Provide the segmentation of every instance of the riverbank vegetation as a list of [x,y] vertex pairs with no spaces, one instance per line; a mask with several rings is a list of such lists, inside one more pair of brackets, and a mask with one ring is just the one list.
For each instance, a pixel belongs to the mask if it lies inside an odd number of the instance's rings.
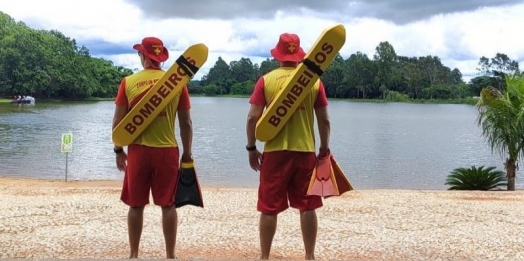
[[[462,103],[475,104],[483,88],[493,86],[502,91],[505,86],[504,76],[508,74],[520,74],[518,62],[501,53],[496,54],[494,58],[480,57],[477,69],[480,74],[467,83],[463,79],[462,74],[458,68],[451,69],[443,64],[438,56],[409,57],[397,55],[392,45],[387,42],[381,42],[376,48],[376,53],[370,58],[365,54],[358,52],[345,59],[339,55],[321,77],[326,87],[326,91],[329,98],[369,101],[397,102],[440,103]],[[200,81],[192,81],[189,85],[191,93],[211,96],[238,95],[248,96],[253,90],[256,80],[261,76],[278,66],[278,61],[269,58],[259,64],[254,63],[247,57],[227,64],[220,56],[215,64]]]
[[[480,57],[478,67],[479,75],[466,84],[459,69],[446,67],[437,56],[428,55],[419,57],[398,56],[390,42],[379,42],[374,56],[370,57],[358,51],[346,58],[339,55],[321,77],[325,84],[328,97],[334,99],[348,99],[354,101],[435,103],[462,103],[475,104],[482,88],[489,86],[502,90],[505,86],[504,75],[510,73],[520,73],[518,63],[504,54],[498,53],[492,58]],[[46,30],[34,29],[0,11],[0,97],[10,98],[16,95],[30,95],[43,100],[105,100],[115,97],[120,79],[133,73],[131,69],[114,65],[112,61],[91,56],[88,47],[77,45],[76,41],[55,30]],[[248,57],[227,63],[220,56],[210,70],[199,80],[189,82],[189,90],[192,95],[248,97],[258,78],[278,66],[277,61],[268,58],[259,64],[253,63]]]
[[5,13],[0,12],[0,97],[11,98],[16,95],[28,95],[39,98],[50,99],[82,100],[94,97],[114,97],[119,83],[122,77],[132,74],[132,70],[119,66],[115,66],[112,61],[101,58],[96,58],[91,56],[87,47],[77,45],[76,41],[55,30],[39,30],[30,28],[21,21],[17,22]]

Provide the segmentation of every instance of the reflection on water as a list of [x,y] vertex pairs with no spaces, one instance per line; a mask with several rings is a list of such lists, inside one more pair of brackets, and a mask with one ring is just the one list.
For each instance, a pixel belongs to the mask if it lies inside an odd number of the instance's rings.
[[[357,189],[377,188],[444,189],[445,178],[453,168],[475,165],[488,165],[503,169],[502,160],[498,155],[493,156],[480,134],[480,130],[475,124],[476,110],[470,105],[447,105],[354,103],[345,101],[330,101],[330,110],[332,125],[331,150]],[[0,165],[2,174],[57,179],[63,179],[65,174],[65,155],[60,152],[60,139],[62,132],[73,132],[73,152],[69,156],[68,175],[70,179],[121,179],[123,174],[115,168],[111,139],[111,123],[113,112],[113,102],[97,102],[93,103],[39,103],[31,106],[0,104]],[[249,168],[245,148],[245,120],[249,106],[246,98],[222,98],[192,97],[192,112],[194,128],[194,154],[197,171],[203,184],[256,187],[258,183],[258,174]],[[517,188],[523,188],[524,184],[517,179]]]

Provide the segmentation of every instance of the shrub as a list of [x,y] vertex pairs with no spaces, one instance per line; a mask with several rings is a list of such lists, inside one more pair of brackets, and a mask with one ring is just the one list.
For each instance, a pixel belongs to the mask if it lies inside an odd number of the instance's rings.
[[208,85],[204,87],[204,91],[205,95],[210,96],[215,96],[217,94],[218,90],[218,89],[215,85],[211,84],[212,85]]
[[485,191],[494,189],[500,186],[507,186],[507,178],[504,172],[499,170],[495,170],[496,167],[492,166],[490,167],[484,168],[485,166],[478,167],[473,166],[470,168],[457,168],[452,171],[447,177],[445,185],[450,185],[449,190],[480,190]]
[[395,91],[388,91],[386,95],[386,99],[387,101],[398,102],[404,102],[409,101],[409,97],[407,94],[403,94],[399,92]]

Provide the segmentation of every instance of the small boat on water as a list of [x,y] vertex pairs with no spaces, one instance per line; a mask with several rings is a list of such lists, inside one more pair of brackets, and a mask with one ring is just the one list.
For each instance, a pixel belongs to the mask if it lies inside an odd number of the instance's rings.
[[26,96],[20,97],[20,96],[10,102],[12,103],[10,104],[35,104],[35,98],[30,96]]

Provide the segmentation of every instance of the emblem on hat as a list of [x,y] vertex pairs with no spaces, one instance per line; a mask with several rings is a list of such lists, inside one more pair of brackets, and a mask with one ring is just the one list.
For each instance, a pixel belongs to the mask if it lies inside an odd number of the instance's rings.
[[163,46],[160,45],[152,45],[152,46],[154,49],[155,54],[158,55],[162,52],[160,48]]
[[296,44],[294,43],[289,43],[287,47],[287,48],[290,53],[294,53],[296,50]]

